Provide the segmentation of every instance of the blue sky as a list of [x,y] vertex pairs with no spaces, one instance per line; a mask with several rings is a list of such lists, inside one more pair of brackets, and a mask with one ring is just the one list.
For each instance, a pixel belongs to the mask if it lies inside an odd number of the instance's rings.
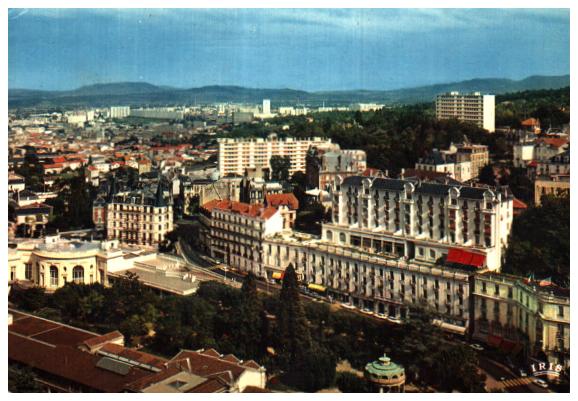
[[569,75],[570,63],[569,52],[570,30],[569,11],[565,9],[379,9],[136,9],[10,9],[8,17],[9,43],[9,88],[72,89],[85,84],[126,81],[141,81],[184,88],[208,85],[235,85],[264,88],[290,88],[308,90],[390,89],[487,77],[520,79],[532,75]]

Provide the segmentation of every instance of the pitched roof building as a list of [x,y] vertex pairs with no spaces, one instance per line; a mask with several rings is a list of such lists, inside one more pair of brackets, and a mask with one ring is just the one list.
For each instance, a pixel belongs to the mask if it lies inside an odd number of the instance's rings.
[[9,313],[12,319],[8,329],[9,334],[8,355],[10,365],[25,366],[32,368],[41,381],[38,383],[51,391],[62,392],[143,392],[147,393],[170,392],[194,392],[199,393],[222,392],[242,392],[248,389],[264,389],[266,385],[266,369],[252,360],[244,361],[237,359],[233,354],[221,355],[215,349],[193,351],[183,350],[169,360],[150,354],[125,347],[122,343],[122,334],[117,331],[101,335],[18,311],[10,309]]

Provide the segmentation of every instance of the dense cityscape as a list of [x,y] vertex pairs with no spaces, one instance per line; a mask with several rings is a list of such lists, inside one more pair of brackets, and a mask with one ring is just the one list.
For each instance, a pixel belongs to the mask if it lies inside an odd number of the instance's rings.
[[420,101],[391,101],[357,93],[289,98],[286,90],[268,90],[266,99],[259,90],[223,86],[202,88],[174,102],[165,101],[170,93],[141,82],[88,85],[66,93],[10,89],[8,117],[8,269],[9,275],[8,376],[9,392],[256,393],[305,392],[377,393],[486,392],[570,392],[570,76],[528,77],[509,89],[472,89],[466,81],[421,90]]

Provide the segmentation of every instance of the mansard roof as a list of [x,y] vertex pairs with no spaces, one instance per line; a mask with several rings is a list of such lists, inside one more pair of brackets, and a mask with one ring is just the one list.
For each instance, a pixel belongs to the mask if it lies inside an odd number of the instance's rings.
[[[342,185],[345,186],[362,186],[363,180],[369,179],[372,183],[371,188],[378,189],[382,189],[394,191],[403,191],[406,183],[411,183],[415,188],[414,193],[426,195],[435,195],[440,196],[448,194],[451,188],[457,188],[460,193],[460,198],[479,200],[483,200],[485,192],[490,191],[496,194],[496,189],[492,188],[477,187],[467,186],[459,184],[442,184],[409,180],[386,178],[370,178],[359,176],[351,176],[344,179]],[[500,187],[501,191],[507,196],[511,196],[511,193],[507,187]]]

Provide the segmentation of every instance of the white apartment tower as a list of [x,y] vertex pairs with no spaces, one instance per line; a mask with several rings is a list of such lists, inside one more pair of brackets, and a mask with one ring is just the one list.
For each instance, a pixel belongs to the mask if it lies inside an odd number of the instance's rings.
[[264,99],[262,103],[262,113],[263,115],[267,115],[271,114],[270,99]]
[[461,121],[474,123],[480,127],[485,129],[491,132],[495,132],[495,95],[483,95],[479,92],[475,92],[467,94],[461,94],[458,92],[450,92],[436,96],[436,115],[437,119],[450,119],[455,118]]
[[111,107],[110,108],[110,118],[124,118],[129,116],[131,111],[129,106],[113,106]]
[[218,158],[219,172],[221,177],[225,177],[229,174],[243,175],[247,169],[262,167],[270,168],[270,160],[272,156],[287,156],[291,159],[290,175],[297,171],[305,172],[306,160],[307,153],[310,146],[322,147],[330,144],[332,140],[318,137],[312,138],[292,138],[278,139],[276,135],[272,134],[267,139],[259,138],[236,139],[232,138],[224,138],[218,139],[219,147]]

